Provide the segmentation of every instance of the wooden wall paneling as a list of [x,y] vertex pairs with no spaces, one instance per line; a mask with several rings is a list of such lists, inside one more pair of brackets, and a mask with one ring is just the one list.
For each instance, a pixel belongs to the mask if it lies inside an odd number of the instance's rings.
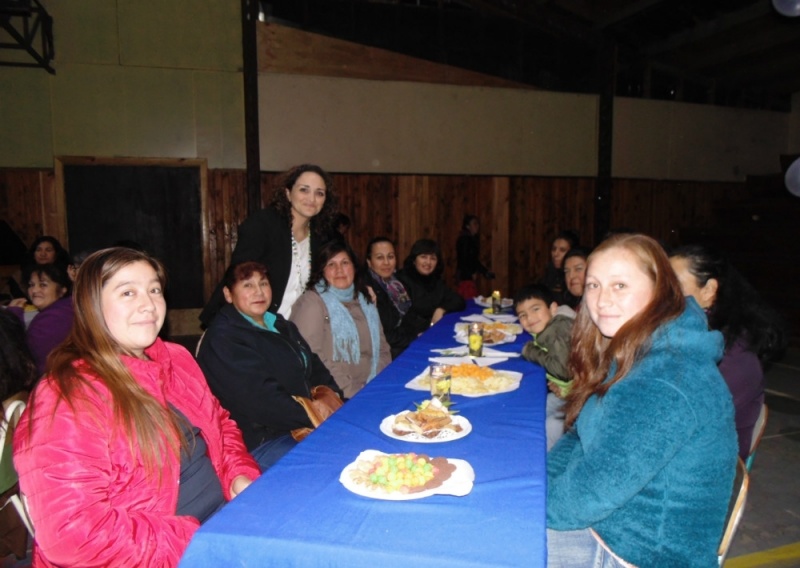
[[611,225],[610,229],[629,229],[647,234],[652,234],[653,196],[655,181],[651,180],[614,180],[611,193]]
[[423,224],[422,211],[425,198],[424,188],[427,184],[427,176],[411,175],[413,176],[398,176],[398,203],[399,207],[397,244],[402,256],[401,262],[409,252],[412,245],[423,233],[421,228]]
[[[333,176],[335,185],[340,199],[339,210],[351,218],[351,227],[346,238],[361,262],[365,261],[366,246],[371,239],[377,236],[384,236],[397,241],[398,203],[398,191],[394,176],[382,174],[338,174]],[[398,250],[398,261],[402,262],[402,251]]]
[[583,246],[591,246],[594,232],[594,180],[589,178],[511,178],[510,187],[510,266],[509,280],[513,291],[542,277],[548,262],[552,240],[559,231],[567,229],[576,230]]
[[[493,214],[490,218],[481,220],[485,225],[489,225],[491,232],[490,253],[491,262],[490,266],[496,277],[494,281],[489,283],[493,289],[501,290],[504,297],[510,297],[512,292],[510,285],[509,271],[510,265],[509,261],[510,225],[510,185],[508,177],[494,177],[492,181],[492,204]],[[482,251],[486,249],[486,245],[482,245]]]
[[38,184],[42,198],[42,223],[44,233],[54,236],[60,241],[65,248],[69,249],[65,196],[63,190],[63,186],[59,188],[56,182],[56,177],[52,171],[41,171],[39,174],[39,180]]
[[23,169],[0,169],[0,218],[4,219],[17,234],[28,248],[36,238],[44,234],[42,192],[41,186],[43,173],[47,173],[47,170]]
[[270,22],[265,24],[257,22],[258,62],[258,72],[298,74],[355,78],[374,80],[411,81],[446,84],[504,87],[535,89],[529,85],[396,53],[391,51],[326,36]]

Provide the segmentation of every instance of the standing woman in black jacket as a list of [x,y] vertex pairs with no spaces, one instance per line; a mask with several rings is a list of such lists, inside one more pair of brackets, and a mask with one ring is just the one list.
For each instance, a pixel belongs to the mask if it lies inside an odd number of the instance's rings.
[[478,295],[477,279],[479,275],[489,279],[494,278],[494,274],[480,262],[480,222],[477,216],[468,214],[463,217],[462,230],[456,242],[458,292],[466,301]]
[[398,279],[403,283],[411,298],[412,303],[403,320],[418,335],[440,320],[445,313],[465,310],[466,305],[464,299],[457,293],[448,287],[441,277],[444,267],[440,248],[436,241],[429,239],[420,239],[414,243],[409,254],[404,263],[404,267],[398,274]]
[[265,265],[255,262],[246,262],[229,267],[222,282],[226,304],[221,309],[206,332],[199,347],[197,358],[212,391],[240,428],[248,450],[264,471],[297,444],[289,433],[294,429],[312,427],[307,414],[293,396],[311,397],[310,388],[324,384],[341,394],[331,374],[303,338],[295,325],[277,314],[266,311],[272,302],[272,290]]
[[[332,222],[338,211],[338,201],[331,176],[318,166],[309,164],[294,167],[285,173],[273,193],[269,207],[261,210],[248,217],[239,227],[237,244],[231,259],[231,266],[247,261],[257,261],[269,267],[272,290],[272,304],[269,308],[272,313],[279,313],[288,319],[293,303],[305,290],[310,274],[311,261],[323,243],[330,238]],[[201,321],[207,328],[218,311],[225,303],[220,283],[200,316]]]

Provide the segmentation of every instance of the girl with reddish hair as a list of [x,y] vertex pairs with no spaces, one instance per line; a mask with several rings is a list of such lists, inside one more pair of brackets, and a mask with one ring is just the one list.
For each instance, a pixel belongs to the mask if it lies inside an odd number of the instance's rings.
[[567,432],[548,454],[548,490],[547,509],[549,566],[716,566],[718,550],[735,473],[737,448],[731,398],[715,364],[722,355],[723,343],[720,333],[709,330],[703,312],[692,298],[684,300],[680,285],[660,244],[645,235],[627,234],[606,239],[589,257],[584,298],[573,329],[573,346],[569,364],[574,382],[565,407]]

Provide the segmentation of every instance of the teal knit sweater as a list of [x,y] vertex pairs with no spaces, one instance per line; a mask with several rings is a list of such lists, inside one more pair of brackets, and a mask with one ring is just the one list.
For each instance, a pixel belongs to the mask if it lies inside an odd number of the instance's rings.
[[641,567],[709,567],[718,565],[716,553],[722,534],[736,466],[737,446],[732,398],[716,366],[723,352],[722,335],[708,329],[704,313],[690,297],[684,313],[655,331],[650,349],[605,396],[588,398],[574,426],[548,454],[547,527],[558,530],[594,529],[614,552],[626,561]]

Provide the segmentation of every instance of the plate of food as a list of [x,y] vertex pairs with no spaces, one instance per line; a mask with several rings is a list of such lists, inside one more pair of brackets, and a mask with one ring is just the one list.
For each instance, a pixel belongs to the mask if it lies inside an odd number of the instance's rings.
[[[486,343],[487,335],[492,332],[498,331],[508,335],[518,335],[522,333],[523,329],[521,325],[517,323],[510,322],[496,321],[497,322],[485,323],[483,324],[484,336],[484,343]],[[468,334],[468,331],[470,323],[466,322],[457,322],[454,329],[457,334]]]
[[[512,371],[498,370],[467,363],[451,366],[451,394],[469,397],[481,397],[514,391],[518,389],[522,378],[522,373]],[[406,384],[406,388],[430,392],[430,369],[429,367]]]
[[474,471],[470,464],[464,460],[429,456],[412,452],[400,454],[388,454],[375,450],[365,450],[341,472],[339,480],[346,489],[358,495],[370,498],[386,500],[406,500],[419,499],[438,494],[444,495],[463,496],[471,492],[475,476]]
[[456,440],[464,437],[472,431],[472,424],[462,416],[452,414],[438,399],[434,398],[423,402],[413,411],[406,411],[386,417],[380,424],[381,432],[392,438],[404,441],[422,443],[436,443]]
[[[491,346],[512,343],[516,340],[516,335],[502,330],[503,329],[485,327],[483,334],[483,346]],[[464,330],[458,331],[460,326],[456,325],[456,332],[453,338],[459,343],[468,345],[469,341],[468,332]]]
[[[491,308],[492,304],[492,300],[491,296],[485,297],[480,295],[474,298],[476,305],[486,308]],[[501,301],[501,307],[504,309],[511,308],[513,305],[513,299],[507,298],[503,298]]]

